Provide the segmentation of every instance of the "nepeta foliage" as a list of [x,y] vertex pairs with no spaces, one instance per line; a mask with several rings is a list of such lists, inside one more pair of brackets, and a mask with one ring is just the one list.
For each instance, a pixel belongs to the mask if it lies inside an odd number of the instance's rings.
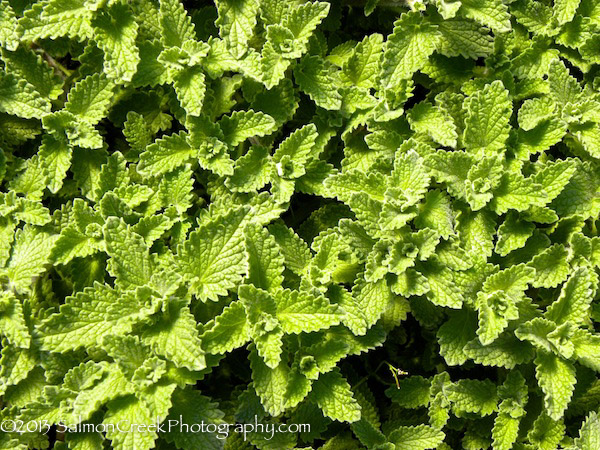
[[1,433],[0,448],[137,449],[282,448],[368,449],[592,449],[600,447],[600,347],[598,294],[600,186],[600,0],[466,0],[348,1],[218,0],[214,3],[172,0],[0,0],[0,246],[1,420],[104,424],[165,422],[182,416],[187,423],[231,423],[258,420],[277,424],[310,423],[310,432],[239,437],[171,431],[164,433]]

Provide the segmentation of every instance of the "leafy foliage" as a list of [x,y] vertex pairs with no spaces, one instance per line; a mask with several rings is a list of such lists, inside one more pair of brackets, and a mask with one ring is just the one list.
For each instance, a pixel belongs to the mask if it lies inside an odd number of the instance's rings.
[[[425,0],[395,1],[217,0],[213,3],[173,0],[0,0],[0,423],[47,421],[53,432],[0,433],[0,448],[114,449],[408,449],[594,449],[600,447],[600,354],[598,274],[600,263],[600,4],[597,0]],[[163,424],[182,418],[187,423],[222,425],[257,421],[275,426],[308,423],[312,428],[288,433],[197,433],[179,429],[127,433],[111,426],[118,423]],[[58,423],[105,425],[106,433],[56,432]]]

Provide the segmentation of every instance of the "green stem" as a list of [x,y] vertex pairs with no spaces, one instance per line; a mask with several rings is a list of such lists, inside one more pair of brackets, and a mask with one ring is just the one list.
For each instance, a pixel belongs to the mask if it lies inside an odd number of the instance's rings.
[[395,383],[389,383],[381,379],[377,374],[378,370],[385,365],[391,366],[391,364],[387,361],[385,360],[380,362],[380,363],[376,368],[376,369],[372,371],[367,375],[357,382],[353,387],[355,388],[357,387],[363,383],[370,377],[374,377],[376,378],[383,384],[393,385]]

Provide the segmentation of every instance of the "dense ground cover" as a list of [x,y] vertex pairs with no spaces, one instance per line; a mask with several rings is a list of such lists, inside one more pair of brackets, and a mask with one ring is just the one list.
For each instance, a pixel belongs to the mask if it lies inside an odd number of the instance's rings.
[[[0,448],[143,449],[282,448],[369,449],[483,448],[504,449],[600,448],[600,350],[598,289],[600,188],[600,0],[463,0],[310,2],[271,0],[220,0],[215,3],[176,0],[1,0],[0,5],[0,254],[1,412]],[[136,425],[180,419],[189,424],[229,423],[310,424],[310,431],[219,435],[172,430],[129,433],[109,428],[125,420]],[[57,429],[58,422],[108,427],[106,434]],[[24,434],[10,428],[20,421],[31,428]]]

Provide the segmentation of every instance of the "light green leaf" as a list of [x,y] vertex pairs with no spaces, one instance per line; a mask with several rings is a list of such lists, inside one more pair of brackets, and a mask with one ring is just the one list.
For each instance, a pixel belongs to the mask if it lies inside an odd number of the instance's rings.
[[0,112],[3,112],[25,118],[41,118],[50,112],[51,105],[48,99],[41,96],[35,89],[35,88],[24,80],[2,71],[0,74]]
[[194,156],[197,152],[187,141],[187,133],[181,131],[177,134],[174,134],[158,139],[152,144],[147,147],[145,151],[140,154],[140,163],[137,170],[143,175],[158,176],[170,172],[183,165]]
[[198,333],[196,320],[187,306],[183,306],[179,303],[172,301],[167,303],[168,313],[163,315],[158,321],[145,330],[142,336],[142,341],[152,347],[153,351],[171,361],[178,367],[196,371],[206,369],[206,362],[200,338]]
[[106,437],[111,440],[112,445],[115,450],[123,450],[135,448],[141,450],[149,450],[155,447],[155,441],[158,437],[157,433],[151,429],[147,429],[143,432],[133,432],[135,424],[151,424],[157,419],[151,416],[151,412],[144,402],[132,395],[131,395],[112,400],[108,405],[108,411],[103,421],[107,430]]
[[65,352],[83,347],[100,347],[103,336],[108,334],[123,335],[130,332],[134,323],[149,315],[151,311],[143,309],[133,293],[123,294],[106,285],[95,283],[93,287],[88,287],[73,296],[69,296],[61,307],[59,313],[54,314],[44,321],[39,330],[42,348],[55,352]]
[[182,108],[190,115],[197,116],[201,114],[206,88],[205,77],[199,66],[195,66],[184,69],[177,74],[173,85],[178,99]]
[[227,42],[231,54],[236,58],[241,58],[247,52],[247,43],[252,37],[254,28],[257,22],[256,17],[260,4],[257,0],[220,0],[217,2],[218,18],[215,23],[219,28],[221,38]]
[[559,298],[548,307],[545,316],[559,325],[570,321],[577,324],[585,323],[588,320],[590,304],[593,298],[594,288],[592,276],[588,268],[582,267],[573,271],[567,282],[563,286]]
[[[182,420],[183,423],[203,423],[207,425],[214,424],[218,426],[223,423],[224,413],[218,409],[218,404],[211,402],[211,398],[201,395],[198,390],[190,389],[184,390],[176,390],[173,395],[172,399],[173,405],[166,420],[167,425],[170,420],[178,421]],[[174,443],[179,448],[190,448],[215,449],[222,447],[222,442],[218,434],[208,433],[198,433],[187,430],[183,431],[175,428],[172,430],[168,430],[164,435],[167,442]]]
[[555,420],[559,420],[563,415],[569,403],[573,393],[574,386],[576,382],[575,369],[572,364],[553,354],[540,351],[535,361],[536,367],[536,377],[541,388],[544,393],[544,403],[548,415]]
[[248,274],[247,281],[255,286],[255,287],[269,291],[273,291],[282,286],[283,281],[284,259],[279,247],[271,234],[264,228],[257,224],[252,224],[247,227],[244,232],[244,240],[246,251],[248,255]]
[[176,263],[181,275],[189,282],[192,293],[204,301],[209,299],[216,301],[219,296],[226,295],[228,290],[234,288],[241,279],[247,268],[246,256],[243,246],[243,230],[242,225],[249,211],[248,207],[231,210],[227,215],[217,217],[201,226],[190,234],[187,240],[178,247]]
[[316,105],[328,110],[339,110],[342,105],[342,97],[336,86],[337,82],[326,65],[325,61],[317,55],[307,55],[302,58],[300,62],[294,69],[294,78],[300,89],[310,97],[314,101]]
[[470,18],[475,20],[482,24],[490,27],[495,33],[504,33],[511,30],[510,15],[507,10],[507,7],[502,0],[461,0],[462,6],[459,12]]
[[249,340],[250,334],[250,324],[246,318],[247,312],[242,302],[233,302],[223,310],[223,312],[212,321],[204,325],[204,331],[201,336],[202,346],[205,351],[213,354],[226,353],[245,344]]
[[218,123],[224,134],[224,141],[231,146],[235,146],[244,141],[248,138],[256,136],[264,136],[269,134],[276,129],[275,120],[270,116],[261,112],[256,112],[252,110],[246,111],[237,111],[228,116],[224,116]]
[[76,116],[81,120],[85,121],[91,124],[95,124],[105,117],[114,95],[114,84],[103,74],[96,73],[85,78],[75,84],[68,94],[68,100],[65,105],[65,109]]
[[109,217],[104,227],[104,236],[106,247],[106,251],[110,257],[107,269],[112,276],[116,277],[118,283],[126,287],[133,286],[143,286],[148,283],[152,275],[154,269],[154,265],[149,254],[147,245],[142,237],[131,230],[131,227],[126,225],[122,219],[118,219],[114,217]]
[[196,36],[193,23],[184,8],[182,3],[178,0],[160,0],[160,14],[161,36],[162,41],[165,47],[177,47],[181,48],[186,41],[195,40]]
[[418,12],[404,13],[394,24],[394,30],[386,42],[382,66],[381,76],[386,88],[393,88],[405,79],[411,78],[414,72],[421,69],[427,62],[440,43],[440,35],[436,26],[426,22]]
[[11,255],[6,264],[5,272],[13,288],[20,292],[27,292],[35,278],[43,273],[46,265],[49,261],[52,248],[58,236],[51,235],[27,224],[23,229],[18,230],[15,235],[15,239]]
[[311,396],[320,408],[325,416],[341,422],[357,422],[361,417],[361,408],[354,396],[350,386],[337,369],[331,372],[321,375],[318,380],[314,382]]
[[424,425],[419,425],[415,426],[400,426],[390,433],[389,437],[389,441],[392,442],[397,450],[423,450],[436,448],[443,442],[445,435],[442,431],[430,426]]
[[285,333],[297,333],[310,332],[328,328],[335,325],[339,324],[342,316],[337,307],[329,303],[325,297],[321,296],[316,296],[307,292],[296,291],[285,289],[276,293],[275,298],[277,306],[277,316]]
[[112,6],[108,11],[102,12],[95,17],[93,22],[95,39],[99,47],[104,53],[104,71],[109,79],[125,82],[131,81],[136,72],[138,63],[140,59],[138,49],[135,43],[138,29],[138,25],[128,7],[117,3]]
[[512,111],[512,103],[509,98],[509,93],[504,87],[501,81],[494,81],[475,93],[465,100],[464,109],[466,110],[465,127],[463,141],[468,150],[473,152],[491,154],[504,149],[510,128],[509,122]]

